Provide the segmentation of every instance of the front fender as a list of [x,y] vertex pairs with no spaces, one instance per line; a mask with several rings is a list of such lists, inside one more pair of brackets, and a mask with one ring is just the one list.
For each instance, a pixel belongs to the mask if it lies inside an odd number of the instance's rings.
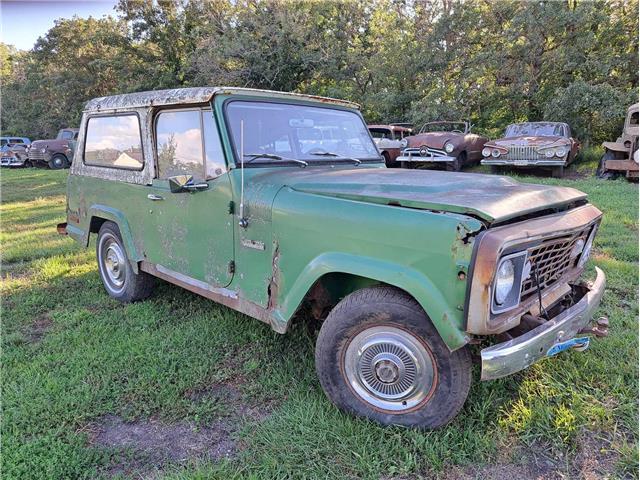
[[450,350],[455,350],[465,345],[469,341],[463,330],[457,326],[456,319],[461,318],[462,312],[451,310],[446,300],[430,279],[421,272],[411,268],[369,257],[337,252],[327,252],[316,257],[304,268],[297,279],[292,282],[292,288],[278,302],[278,308],[273,312],[282,329],[286,329],[293,315],[314,283],[323,276],[329,273],[347,273],[367,278],[394,286],[409,293],[423,308],[431,320],[443,340]]
[[628,152],[629,148],[625,147],[623,143],[613,142],[603,142],[602,146],[606,149],[614,151],[624,152],[624,153]]
[[[121,211],[105,205],[99,204],[94,204],[88,210],[88,216],[90,222],[94,217],[106,219],[113,222],[118,225],[128,259],[135,273],[138,273],[138,262],[144,259],[137,248],[128,222],[125,215]],[[83,242],[86,247],[89,241],[90,229],[88,225],[84,232]]]

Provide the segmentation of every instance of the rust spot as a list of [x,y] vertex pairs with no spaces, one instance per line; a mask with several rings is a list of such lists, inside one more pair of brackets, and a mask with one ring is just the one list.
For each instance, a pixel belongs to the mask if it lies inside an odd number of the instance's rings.
[[267,290],[268,296],[268,302],[267,309],[272,310],[275,308],[278,295],[278,290],[280,273],[278,264],[279,260],[279,246],[277,242],[274,245],[272,260],[272,271],[270,280],[268,286]]

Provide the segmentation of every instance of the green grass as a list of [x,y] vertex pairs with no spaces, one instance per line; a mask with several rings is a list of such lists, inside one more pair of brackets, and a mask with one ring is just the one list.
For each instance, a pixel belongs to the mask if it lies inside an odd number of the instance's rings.
[[[488,383],[475,382],[463,411],[448,427],[432,432],[380,427],[337,411],[325,398],[316,379],[313,362],[315,334],[301,324],[284,337],[273,333],[267,326],[173,286],[163,284],[149,301],[125,306],[110,299],[102,289],[91,248],[85,251],[55,232],[56,223],[64,220],[64,186],[67,172],[40,170],[2,171],[2,281],[2,373],[3,379],[2,466],[3,478],[92,478],[110,473],[110,465],[122,459],[122,452],[95,447],[91,441],[91,425],[110,413],[131,420],[155,419],[165,423],[187,421],[203,426],[222,417],[239,423],[235,437],[241,447],[236,457],[218,462],[194,461],[163,468],[166,478],[368,478],[444,474],[454,465],[492,464],[536,447],[569,466],[587,438],[598,438],[598,447],[613,453],[612,477],[637,476],[638,383],[638,188],[624,181],[599,181],[589,175],[575,181],[524,177],[524,181],[571,186],[587,192],[592,202],[605,212],[591,264],[600,266],[608,275],[608,288],[600,312],[611,319],[610,337],[594,343],[585,354],[566,353],[509,378]],[[193,395],[219,384],[235,385],[240,393],[239,399]],[[238,405],[250,405],[270,413],[263,418],[237,416]]]

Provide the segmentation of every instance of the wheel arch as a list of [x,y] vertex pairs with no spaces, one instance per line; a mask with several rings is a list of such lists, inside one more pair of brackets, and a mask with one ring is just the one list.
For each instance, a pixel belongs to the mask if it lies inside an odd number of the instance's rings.
[[119,210],[103,205],[93,205],[88,212],[89,223],[83,241],[84,245],[88,246],[90,234],[97,234],[102,226],[106,221],[110,221],[116,224],[120,232],[128,259],[133,271],[137,274],[139,270],[138,263],[144,259],[144,257],[136,246],[134,240],[129,224],[124,214]]
[[447,301],[432,281],[421,272],[409,267],[400,267],[395,264],[372,258],[340,253],[326,253],[313,260],[292,284],[291,289],[282,296],[277,303],[278,307],[274,313],[286,331],[289,326],[293,315],[305,302],[315,303],[318,311],[333,305],[343,297],[359,289],[378,284],[384,284],[401,290],[416,300],[428,316],[444,342],[452,352],[468,343],[468,339],[456,321],[456,312],[452,311]]

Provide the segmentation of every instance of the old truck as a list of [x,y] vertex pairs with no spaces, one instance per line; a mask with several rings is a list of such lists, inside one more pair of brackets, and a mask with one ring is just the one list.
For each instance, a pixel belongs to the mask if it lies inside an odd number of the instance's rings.
[[[107,294],[125,303],[148,298],[158,277],[268,324],[278,333],[288,332],[295,316],[302,323],[313,316],[322,322],[316,345],[315,361],[320,383],[329,399],[345,411],[387,424],[435,428],[447,423],[462,409],[472,381],[472,352],[477,350],[482,380],[504,377],[566,350],[585,350],[591,334],[605,335],[607,320],[590,325],[604,291],[605,275],[597,267],[593,282],[581,281],[602,215],[583,193],[572,188],[523,184],[506,177],[386,168],[356,104],[347,101],[288,93],[224,87],[203,87],[116,95],[89,100],[83,113],[77,149],[68,180],[66,220],[57,229],[85,246],[95,237],[98,272]],[[307,141],[330,131],[331,142],[321,147]]]
[[68,168],[72,161],[79,130],[76,128],[62,128],[58,133],[55,139],[33,141],[27,151],[29,163],[35,166],[44,166],[53,169],[57,169]]
[[597,170],[597,175],[601,178],[607,178],[622,174],[628,178],[637,180],[639,175],[638,141],[639,135],[639,104],[636,103],[628,108],[622,134],[615,142],[604,142],[602,145],[605,151]]

